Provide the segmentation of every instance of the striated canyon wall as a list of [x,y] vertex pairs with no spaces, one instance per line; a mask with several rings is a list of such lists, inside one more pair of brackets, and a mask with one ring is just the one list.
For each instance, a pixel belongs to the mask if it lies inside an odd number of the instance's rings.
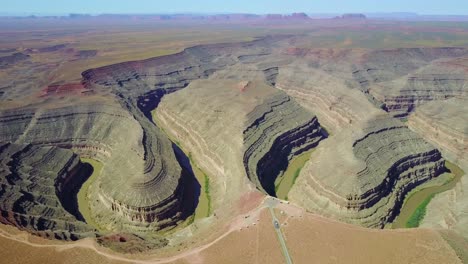
[[276,86],[295,98],[305,107],[314,111],[319,119],[330,132],[330,137],[319,146],[301,172],[300,176],[288,195],[289,199],[311,211],[345,221],[370,227],[382,227],[391,222],[398,213],[406,193],[416,186],[444,172],[444,161],[439,151],[416,134],[412,132],[401,122],[388,116],[383,110],[378,108],[367,95],[358,89],[353,89],[351,74],[344,72],[338,74],[312,66],[307,59],[302,62],[298,61],[280,69]]
[[87,178],[90,169],[80,162],[79,157],[71,151],[55,147],[45,146],[41,147],[28,144],[0,143],[0,179],[1,183],[0,192],[0,222],[16,226],[21,229],[25,229],[38,235],[49,238],[76,240],[83,237],[94,236],[96,231],[84,223],[80,214],[77,209],[76,199],[77,189]]
[[341,220],[370,227],[382,227],[391,222],[398,213],[406,193],[416,186],[430,179],[439,175],[445,171],[444,162],[440,152],[406,127],[399,121],[383,116],[370,121],[360,130],[345,130],[335,136],[334,141],[326,141],[316,150],[308,163],[304,168],[296,184],[289,193],[289,198],[310,210]]
[[204,171],[209,175],[213,193],[215,210],[218,216],[230,210],[227,205],[231,205],[246,191],[255,188],[274,196],[274,182],[281,170],[285,169],[290,159],[304,151],[316,146],[325,136],[315,116],[303,108],[286,94],[271,87],[265,82],[211,79],[193,82],[185,89],[164,98],[156,112],[156,117],[166,131],[186,148]]
[[455,231],[468,239],[468,231],[466,227],[468,223],[468,218],[466,213],[468,210],[467,196],[468,182],[466,175],[468,171],[468,100],[460,98],[453,98],[440,102],[430,102],[418,108],[415,112],[411,114],[408,120],[409,127],[439,148],[447,159],[456,164],[465,173],[453,189],[437,195],[433,198],[427,208],[426,215],[422,224],[423,227],[438,228],[447,228]]

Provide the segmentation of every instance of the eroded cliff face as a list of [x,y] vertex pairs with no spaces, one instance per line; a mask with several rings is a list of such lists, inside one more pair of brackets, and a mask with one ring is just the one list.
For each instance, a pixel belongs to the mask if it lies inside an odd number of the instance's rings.
[[[397,120],[382,116],[368,122],[362,130],[348,130],[336,135],[333,141],[327,141],[317,149],[309,162],[302,171],[297,183],[292,189],[288,196],[291,200],[300,204],[309,210],[349,222],[370,227],[382,227],[386,224],[391,222],[398,213],[405,195],[414,187],[430,179],[439,175],[445,171],[444,162],[440,152]],[[331,159],[339,155],[340,159]]]
[[406,117],[410,113],[414,111],[416,107],[428,101],[441,100],[459,96],[467,96],[467,87],[466,68],[454,62],[458,59],[468,56],[468,50],[464,48],[452,47],[442,48],[410,48],[390,50],[383,50],[371,52],[364,56],[362,65],[354,66],[353,76],[361,90],[370,95],[382,104],[382,108],[396,117]]
[[[173,154],[170,141],[166,139],[165,145],[167,153],[166,158],[174,158],[173,164],[165,166],[163,171],[159,175],[154,171],[154,167],[157,162],[155,157],[147,153],[145,146],[149,145],[150,136],[146,136],[142,125],[136,119],[123,109],[114,105],[104,105],[84,104],[79,106],[50,109],[45,108],[3,112],[0,118],[2,125],[0,131],[0,141],[22,143],[29,143],[45,146],[58,146],[62,148],[69,148],[82,156],[96,159],[105,164],[96,183],[99,188],[92,188],[91,197],[101,197],[93,200],[91,206],[94,217],[98,222],[102,221],[110,230],[114,230],[121,222],[127,223],[129,231],[133,222],[154,223],[169,219],[163,226],[175,225],[179,220],[193,212],[193,208],[184,205],[184,182],[179,179],[182,172]],[[130,186],[119,196],[114,194],[121,185]],[[150,196],[165,184],[166,189],[157,193],[157,197],[151,200]],[[129,181],[128,175],[142,175],[133,182]],[[145,123],[147,130],[155,128],[149,120]],[[166,173],[172,174],[172,178],[164,179]],[[113,218],[114,213],[122,218]],[[145,197],[145,186],[149,188]],[[177,168],[170,171],[171,166]],[[125,198],[133,203],[125,202]],[[144,160],[151,161],[145,164]],[[107,222],[110,218],[114,221]]]
[[[204,79],[238,61],[238,57],[235,53],[248,47],[262,50],[267,48],[269,41],[275,42],[275,38],[267,38],[245,43],[223,44],[200,46],[189,48],[180,53],[141,61],[118,64],[87,71],[83,73],[85,86],[100,90],[110,89],[117,97],[120,104],[138,123],[141,128],[142,136],[141,143],[143,150],[140,160],[144,169],[140,175],[133,173],[132,177],[128,179],[128,174],[116,171],[112,173],[103,169],[103,175],[99,182],[99,189],[93,187],[92,191],[99,200],[91,206],[94,211],[99,212],[97,218],[104,223],[120,223],[114,213],[125,216],[131,222],[125,222],[123,226],[131,226],[132,222],[136,222],[134,230],[145,232],[147,227],[159,229],[173,225],[193,213],[196,197],[184,197],[186,193],[197,193],[186,189],[192,188],[191,179],[185,179],[172,149],[172,144],[164,133],[155,124],[152,120],[151,113],[158,105],[162,97],[184,88],[195,80]],[[113,213],[100,213],[100,203],[111,209]],[[135,164],[121,160],[121,164],[131,167]]]
[[335,75],[323,69],[318,69],[314,67],[310,67],[308,62],[297,60],[295,62],[283,67],[278,75],[276,87],[284,91],[300,103],[304,107],[316,114],[320,122],[332,135],[342,130],[365,121],[370,117],[383,113],[383,111],[375,107],[360,90],[349,88],[349,75]]
[[408,126],[414,131],[421,135],[427,140],[446,152],[449,153],[454,161],[468,162],[468,98],[459,97],[446,100],[442,102],[431,102],[421,106],[408,119]]
[[[268,51],[270,43],[282,38],[267,38],[245,43],[207,45],[189,48],[178,54],[134,62],[127,62],[85,71],[80,87],[90,92],[79,96],[86,96],[94,94],[104,94],[111,99],[106,103],[91,100],[81,105],[57,106],[47,104],[18,109],[11,108],[0,114],[0,142],[29,143],[41,146],[56,146],[70,149],[82,156],[94,158],[104,163],[101,174],[89,191],[91,212],[99,225],[110,230],[134,232],[145,232],[173,226],[193,213],[196,199],[193,183],[190,174],[184,173],[174,154],[172,143],[166,136],[152,121],[150,111],[156,108],[164,95],[186,87],[191,81],[206,78],[218,71],[243,59],[241,53],[235,55],[231,54],[249,48],[255,59],[257,53],[263,53]],[[265,66],[264,78],[274,81],[275,70]],[[53,96],[48,93],[39,96]],[[74,100],[67,100],[68,105]],[[243,51],[243,55],[250,56]]]
[[72,240],[95,235],[96,231],[81,221],[82,217],[77,209],[76,199],[77,189],[88,177],[90,168],[81,163],[78,156],[71,151],[55,147],[45,146],[41,147],[28,144],[0,143],[0,179],[1,183],[0,192],[0,222],[13,225],[44,237],[60,239]]
[[325,136],[315,116],[305,109],[284,93],[272,87],[260,78],[255,81],[224,79],[217,79],[221,74],[206,80],[193,82],[183,90],[164,97],[155,114],[157,119],[168,133],[188,151],[210,178],[210,192],[217,217],[227,216],[232,208],[225,206],[234,204],[243,194],[256,188],[263,192],[275,195],[274,182],[280,171],[285,169],[290,159],[301,152],[316,146]]
[[245,151],[243,159],[245,169],[250,180],[255,183],[257,187],[270,195],[275,196],[275,187],[274,183],[280,172],[286,170],[289,162],[293,157],[316,146],[320,141],[326,137],[326,133],[321,128],[316,118],[285,94],[279,93],[267,99],[259,105],[251,112],[247,114],[247,128],[243,131]]
[[[398,118],[405,118],[419,106],[430,101],[440,101],[455,97],[467,97],[467,77],[466,79],[468,50],[464,47],[406,48],[368,50],[364,49],[325,49],[303,48],[307,43],[307,38],[296,38],[293,46],[284,50],[283,54],[296,58],[292,64],[302,72],[310,72],[324,87],[339,86],[343,86],[363,93],[369,102]],[[285,67],[279,67],[279,79]],[[325,78],[333,82],[329,84],[322,82]],[[277,86],[284,86],[281,81],[277,81]],[[326,95],[327,100],[331,100],[335,97]],[[315,86],[320,86],[316,82]]]
[[[405,194],[412,188],[442,172],[442,159],[438,151],[391,116],[403,117],[425,101],[466,96],[466,70],[452,60],[468,55],[464,48],[370,50],[298,48],[308,41],[308,36],[263,37],[249,42],[195,46],[177,54],[144,60],[121,63],[84,71],[81,83],[76,85],[81,97],[96,93],[113,99],[105,103],[97,101],[66,106],[47,104],[0,112],[0,141],[16,144],[31,144],[43,148],[53,146],[70,149],[77,154],[103,161],[102,173],[89,190],[91,212],[99,224],[110,230],[144,233],[174,226],[193,212],[194,200],[191,181],[178,161],[166,132],[176,139],[211,178],[213,205],[218,217],[227,216],[229,209],[245,192],[256,189],[274,195],[273,181],[294,156],[314,147],[326,137],[322,124],[331,132],[331,136],[319,147],[303,170],[289,198],[310,210],[365,226],[381,227],[393,219]],[[152,111],[156,108],[158,120],[154,123]],[[64,204],[65,211],[73,211],[71,205]],[[49,92],[40,96],[52,101]],[[70,179],[71,186],[78,184]]]
[[453,98],[440,102],[430,102],[419,107],[408,119],[408,126],[414,131],[421,135],[427,140],[439,148],[446,158],[457,165],[465,174],[453,189],[437,195],[433,198],[427,208],[427,211],[421,227],[436,228],[446,228],[456,231],[456,233],[468,238],[468,231],[466,228],[468,221],[464,213],[468,208],[468,199],[467,195],[468,181],[466,177],[468,170],[468,103],[467,99],[459,98]]
[[310,210],[321,214],[353,223],[371,227],[382,227],[393,220],[397,214],[406,193],[416,186],[444,172],[443,159],[439,151],[416,134],[412,132],[401,122],[392,118],[375,104],[371,97],[355,87],[352,81],[353,75],[349,72],[343,71],[339,73],[311,65],[306,58],[303,62],[299,60],[279,70],[276,86],[295,98],[305,107],[313,111],[332,135],[319,146],[303,169],[295,185],[288,194],[288,198]]

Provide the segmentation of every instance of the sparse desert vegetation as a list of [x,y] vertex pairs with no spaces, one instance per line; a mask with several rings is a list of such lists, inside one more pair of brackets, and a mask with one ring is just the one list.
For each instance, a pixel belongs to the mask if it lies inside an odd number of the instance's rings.
[[408,194],[403,203],[402,209],[400,211],[399,215],[396,220],[392,225],[393,228],[400,228],[404,227],[411,228],[418,227],[426,214],[426,208],[431,200],[438,194],[452,189],[460,181],[461,177],[465,174],[461,168],[446,160],[445,165],[448,171],[448,172],[434,180],[426,183],[415,188],[412,192]]

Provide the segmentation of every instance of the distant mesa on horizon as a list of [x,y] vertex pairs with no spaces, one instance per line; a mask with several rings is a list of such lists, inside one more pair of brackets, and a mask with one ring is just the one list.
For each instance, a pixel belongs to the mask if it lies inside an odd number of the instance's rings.
[[365,15],[361,13],[348,13],[344,14],[340,16],[335,17],[335,19],[365,19],[367,18],[366,15]]
[[208,14],[186,13],[160,13],[134,14],[130,13],[124,14],[114,13],[91,14],[81,13],[71,13],[67,15],[42,15],[36,14],[26,15],[10,15],[0,12],[0,17],[7,19],[72,19],[77,21],[110,19],[115,20],[157,21],[178,22],[222,22],[230,23],[271,22],[276,23],[293,22],[298,23],[307,21],[311,21],[327,19],[338,20],[351,20],[355,21],[368,19],[377,20],[419,21],[468,21],[468,15],[421,15],[416,13],[404,12],[382,13],[346,13],[342,14],[336,13],[313,13],[297,12],[289,14],[276,13],[264,14],[242,13],[214,13]]
[[306,13],[300,12],[302,13],[292,13],[291,15],[275,14],[268,14],[264,17],[267,19],[271,20],[275,20],[294,19],[310,19],[310,18]]

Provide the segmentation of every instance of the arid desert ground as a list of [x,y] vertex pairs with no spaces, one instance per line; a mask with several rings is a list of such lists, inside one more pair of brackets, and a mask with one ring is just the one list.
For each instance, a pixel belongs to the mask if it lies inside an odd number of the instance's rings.
[[290,15],[223,15],[125,16],[109,15],[76,17],[0,18],[0,253],[5,263],[468,263],[468,125],[468,22],[380,20],[354,14],[319,19],[297,13]]

